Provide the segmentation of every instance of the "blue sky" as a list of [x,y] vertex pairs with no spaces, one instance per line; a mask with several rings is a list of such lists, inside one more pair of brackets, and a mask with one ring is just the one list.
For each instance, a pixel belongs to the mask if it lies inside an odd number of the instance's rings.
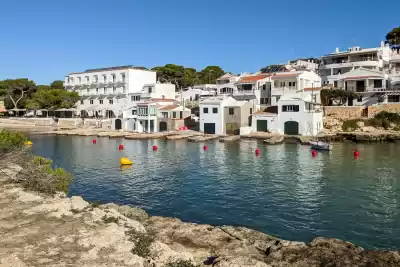
[[0,79],[26,77],[34,80],[39,84],[45,84],[57,79],[63,79],[68,73],[82,71],[91,68],[125,65],[133,65],[151,67],[172,63],[200,69],[208,65],[219,65],[226,71],[237,73],[258,71],[262,67],[269,64],[280,63],[299,57],[320,56],[334,51],[335,47],[346,48],[353,45],[368,47],[379,46],[380,42],[392,28],[400,26],[398,11],[400,7],[400,1],[394,0],[375,2],[356,0],[338,0],[325,2],[320,0],[293,0],[279,1],[257,0],[204,0],[200,1],[188,0],[70,0],[66,1],[52,0],[14,0],[1,2],[0,31]]

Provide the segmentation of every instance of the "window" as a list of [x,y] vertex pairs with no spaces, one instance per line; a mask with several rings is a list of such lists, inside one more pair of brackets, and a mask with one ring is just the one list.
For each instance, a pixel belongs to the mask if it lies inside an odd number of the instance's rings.
[[184,118],[183,117],[183,111],[180,111],[180,119]]
[[103,82],[106,83],[107,82],[107,78],[106,75],[103,75]]
[[299,105],[283,105],[282,108],[282,112],[299,112]]
[[229,115],[234,115],[234,108],[229,108]]
[[96,88],[96,93],[100,92],[99,91],[99,88]]
[[104,93],[107,93],[107,89],[108,88],[104,87]]
[[90,104],[93,104],[95,102],[92,100],[90,100]]
[[131,96],[131,100],[132,102],[136,101],[140,101],[140,96],[138,95],[133,95],[135,96]]
[[382,80],[374,80],[374,88],[382,88],[383,86]]
[[172,118],[176,118],[176,112],[174,111],[172,115]]
[[266,90],[266,85],[265,83],[262,87],[262,90]]
[[103,104],[103,100],[99,100],[99,104]]
[[334,81],[334,87],[337,88],[338,86],[338,81]]
[[116,87],[114,86],[113,86],[113,93],[117,92],[116,91]]
[[113,104],[113,100],[111,98],[109,101],[109,104]]
[[132,115],[136,115],[137,114],[137,110],[132,110]]
[[81,77],[78,77],[78,84],[81,84]]
[[81,100],[80,103],[82,106],[84,104],[84,100]]
[[123,93],[126,93],[126,87],[124,85],[122,88]]
[[152,93],[153,89],[152,91],[153,88],[152,87],[148,87],[148,93]]
[[86,79],[86,83],[89,83],[90,81],[89,76],[86,76],[85,79]]
[[112,82],[116,82],[116,78],[115,74],[110,75],[112,76]]
[[121,81],[124,82],[125,82],[125,73],[122,73],[121,76]]
[[250,114],[254,113],[252,112],[253,110],[251,107],[250,110]]
[[208,113],[208,108],[203,108],[203,113]]
[[213,113],[215,113],[213,114],[218,113],[218,108],[213,108]]
[[280,87],[285,87],[285,82],[280,82]]
[[94,77],[94,82],[97,83],[98,83],[98,76],[96,74]]
[[91,92],[90,91],[89,89],[90,88],[86,89],[87,93]]
[[163,118],[168,118],[168,112],[163,112],[161,113]]

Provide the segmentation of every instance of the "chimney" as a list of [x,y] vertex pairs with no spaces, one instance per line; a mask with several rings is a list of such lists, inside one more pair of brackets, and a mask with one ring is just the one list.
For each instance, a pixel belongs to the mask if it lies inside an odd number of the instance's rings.
[[336,48],[335,51],[335,53],[339,53],[339,48]]
[[386,45],[384,45],[384,41],[381,41],[381,46],[382,48]]

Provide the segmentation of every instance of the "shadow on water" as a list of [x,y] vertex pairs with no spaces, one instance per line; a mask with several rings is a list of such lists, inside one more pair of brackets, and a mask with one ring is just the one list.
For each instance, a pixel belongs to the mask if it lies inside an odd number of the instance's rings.
[[[91,144],[92,137],[52,136],[32,136],[34,153],[54,159],[56,165],[65,168],[73,173],[75,180],[70,191],[72,195],[82,195],[86,200],[137,205],[153,215],[177,217],[185,221],[213,224],[243,225],[287,239],[308,241],[317,236],[339,237],[369,248],[400,248],[400,185],[399,146],[395,144],[358,145],[354,144],[335,144],[332,153],[320,152],[313,158],[309,147],[292,144],[268,146],[256,141],[249,140],[233,143],[209,142],[207,150],[203,150],[203,144],[181,140],[172,142],[163,140],[131,140],[98,138],[97,144]],[[120,168],[119,157],[128,157],[135,165]],[[361,156],[355,160],[353,156],[353,149],[360,151]],[[255,148],[260,148],[261,156],[255,156]],[[117,150],[120,144],[124,145],[124,150]],[[152,150],[153,145],[159,146],[157,151]]]

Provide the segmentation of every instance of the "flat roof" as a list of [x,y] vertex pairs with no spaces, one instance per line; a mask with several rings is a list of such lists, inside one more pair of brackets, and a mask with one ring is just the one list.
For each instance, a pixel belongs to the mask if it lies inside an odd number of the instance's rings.
[[144,67],[137,66],[131,65],[127,65],[123,66],[118,66],[102,68],[90,69],[86,70],[82,72],[74,72],[69,74],[69,75],[78,74],[89,73],[107,71],[112,71],[128,69],[132,69],[146,71],[155,72],[155,71],[144,69]]
[[339,51],[337,54],[336,52],[330,53],[326,55],[322,56],[322,58],[330,57],[341,56],[352,54],[362,54],[367,53],[378,52],[379,48],[362,48],[358,51]]

